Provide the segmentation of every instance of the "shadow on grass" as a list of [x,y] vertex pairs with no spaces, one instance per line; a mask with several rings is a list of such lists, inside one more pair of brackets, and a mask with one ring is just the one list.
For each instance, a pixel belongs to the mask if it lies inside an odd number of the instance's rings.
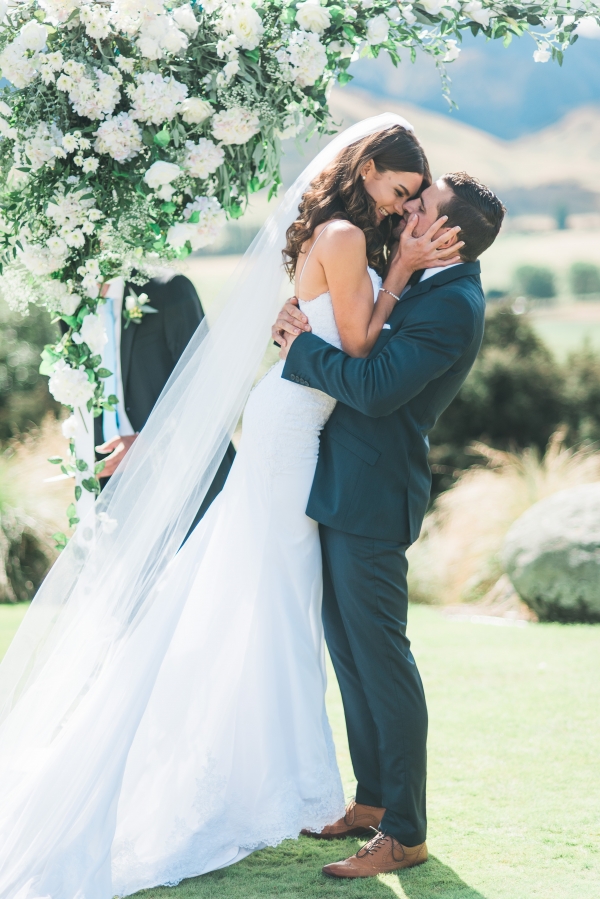
[[483,895],[463,882],[454,871],[434,857],[420,867],[375,879],[341,880],[326,877],[320,872],[323,865],[346,857],[356,852],[363,842],[347,839],[332,844],[301,837],[298,841],[288,841],[273,849],[267,849],[255,853],[236,865],[195,878],[191,878],[172,888],[162,887],[147,890],[137,894],[138,899],[328,899],[335,896],[342,896],[346,899],[463,899],[486,899]]

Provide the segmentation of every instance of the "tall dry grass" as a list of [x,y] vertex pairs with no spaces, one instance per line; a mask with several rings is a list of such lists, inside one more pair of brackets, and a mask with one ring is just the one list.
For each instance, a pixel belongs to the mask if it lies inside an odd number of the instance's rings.
[[467,470],[451,489],[441,495],[426,519],[421,537],[409,551],[411,598],[420,602],[451,604],[479,601],[485,597],[502,576],[500,552],[505,535],[512,524],[532,505],[550,495],[569,487],[600,481],[600,453],[592,448],[571,449],[564,446],[564,431],[559,430],[550,441],[546,453],[542,457],[534,448],[515,453],[498,451],[481,444],[474,445],[472,451],[486,459],[485,465]]

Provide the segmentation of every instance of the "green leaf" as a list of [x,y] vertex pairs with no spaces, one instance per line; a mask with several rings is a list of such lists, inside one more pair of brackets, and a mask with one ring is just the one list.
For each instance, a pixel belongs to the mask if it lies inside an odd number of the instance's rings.
[[110,377],[113,373],[109,370],[101,367],[96,372],[97,377],[102,378],[102,379]]
[[81,459],[77,459],[75,464],[78,471],[85,471],[89,469],[88,463]]
[[78,501],[81,497],[82,493],[82,489],[81,486],[77,485],[74,490],[75,500]]
[[296,10],[292,7],[288,7],[280,14],[280,21],[285,24],[292,24],[295,20],[296,14]]
[[256,47],[256,49],[244,51],[244,56],[248,59],[255,63],[258,63],[260,58],[260,52]]
[[66,510],[66,514],[69,519],[71,519],[77,516],[77,510],[75,504],[71,503],[67,508]]
[[189,219],[188,220],[189,223],[195,224],[199,222],[199,218],[200,214],[198,210],[195,210],[191,215]]
[[107,398],[108,403],[115,406],[118,405],[118,398],[116,395],[112,394]]
[[82,486],[85,490],[94,494],[100,494],[100,484],[97,478],[91,477],[82,481]]
[[248,186],[251,193],[257,192],[260,188],[260,180],[257,176],[253,176],[248,182]]
[[348,83],[353,80],[353,76],[346,72],[340,72],[338,76],[338,81],[340,85],[344,85]]
[[51,463],[52,464],[60,464],[64,461],[61,457],[57,456],[52,456],[54,457],[49,457],[47,461]]
[[170,202],[166,203],[163,203],[160,208],[164,212],[168,214],[174,213],[177,209],[176,204]]
[[55,541],[55,548],[59,550],[63,550],[66,546],[68,542],[68,538],[63,532],[57,532],[52,535],[52,537]]
[[68,518],[68,522],[70,527],[73,527],[80,522],[80,521],[79,517],[75,516],[74,517],[70,517]]
[[234,203],[227,207],[227,211],[229,215],[232,219],[236,219],[240,218],[243,214],[243,210],[241,206],[235,203]]
[[105,461],[100,461],[95,464],[94,469],[94,474],[97,475],[101,473],[105,467]]
[[167,126],[163,126],[163,128],[156,134],[155,134],[153,139],[154,143],[161,148],[165,148],[170,142],[171,138],[171,134]]

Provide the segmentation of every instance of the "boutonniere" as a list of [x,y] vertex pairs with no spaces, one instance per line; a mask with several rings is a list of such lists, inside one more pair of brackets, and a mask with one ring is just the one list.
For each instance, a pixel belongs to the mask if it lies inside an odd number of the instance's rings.
[[139,325],[144,315],[148,313],[155,313],[159,312],[148,304],[148,296],[144,293],[137,295],[130,286],[128,296],[126,297],[123,310],[123,316],[125,320],[125,329],[132,322]]

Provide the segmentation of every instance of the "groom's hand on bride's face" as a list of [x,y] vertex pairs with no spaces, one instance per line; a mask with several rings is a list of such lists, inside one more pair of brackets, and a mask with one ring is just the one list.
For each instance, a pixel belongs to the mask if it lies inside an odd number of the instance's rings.
[[283,348],[287,343],[295,338],[302,332],[311,330],[307,317],[302,313],[298,307],[298,301],[296,297],[292,297],[285,304],[280,312],[276,321],[272,328],[272,335],[276,344]]

